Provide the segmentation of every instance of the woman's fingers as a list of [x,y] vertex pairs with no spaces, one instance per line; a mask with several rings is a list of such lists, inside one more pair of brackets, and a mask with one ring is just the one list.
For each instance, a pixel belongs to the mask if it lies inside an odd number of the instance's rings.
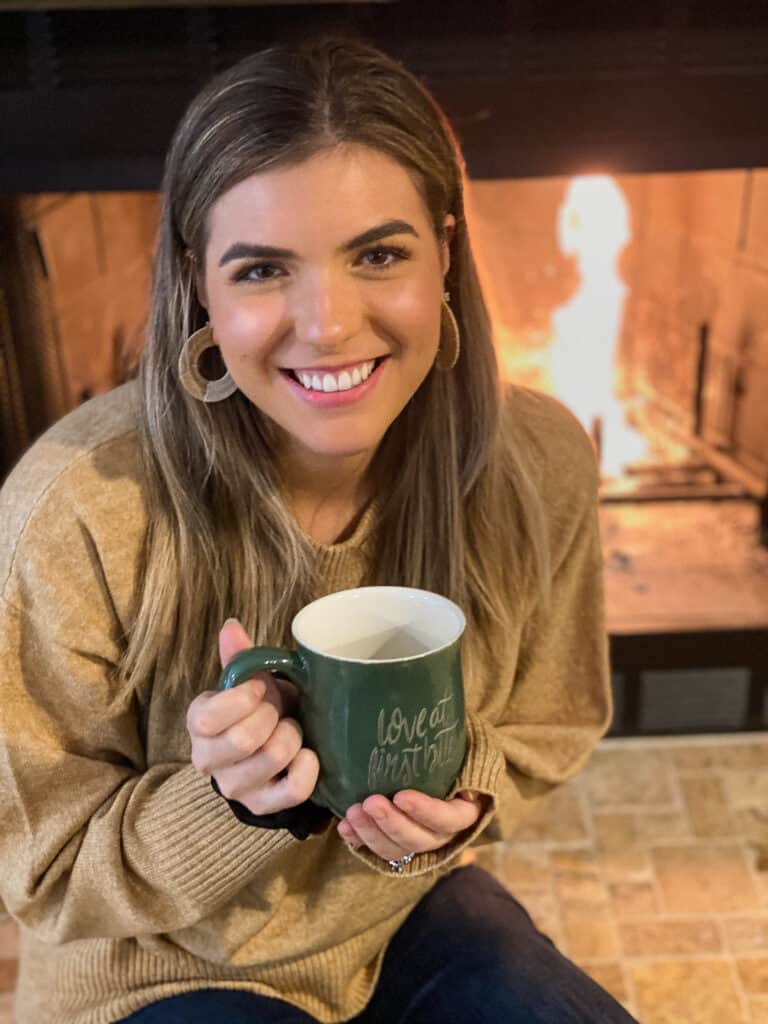
[[292,719],[287,718],[280,720],[266,743],[242,765],[251,777],[253,783],[265,785],[289,767],[302,748],[303,736],[299,723]]
[[277,802],[274,806],[285,807],[298,806],[310,797],[317,784],[320,771],[319,759],[314,751],[303,746],[288,767],[286,774],[272,785],[272,794],[277,796]]
[[472,794],[460,795],[448,800],[437,799],[415,790],[405,790],[396,794],[393,798],[394,805],[411,819],[437,834],[452,835],[471,827],[478,819],[482,810],[482,802]]
[[219,652],[222,669],[239,653],[252,647],[253,642],[239,621],[235,619],[229,619],[222,626],[219,635]]
[[285,773],[262,783],[251,774],[252,766],[245,762],[216,773],[215,777],[220,790],[226,798],[237,800],[242,803],[253,813],[259,815],[271,813],[299,805],[309,798],[316,785],[319,774],[319,762],[315,753],[307,748],[301,748],[288,765]]
[[197,736],[214,737],[256,712],[262,707],[268,687],[269,681],[264,673],[228,691],[205,691],[197,696],[190,704],[187,713],[187,725],[190,731]]
[[302,743],[302,731],[297,721],[290,719],[283,719],[277,723],[270,735],[248,757],[239,759],[234,764],[231,758],[222,760],[210,770],[215,777],[221,791],[227,798],[242,800],[243,794],[252,794],[255,790],[268,784],[288,768],[301,749]]
[[[384,797],[376,796],[349,808],[345,820],[354,832],[356,838],[373,852],[384,859],[397,859],[407,853],[431,850],[443,845],[446,840],[411,820]],[[344,828],[339,832],[344,839]]]
[[[254,677],[229,690],[201,692],[191,703],[187,712],[187,726],[191,740],[191,760],[197,770],[214,777],[222,795],[231,800],[238,800],[256,814],[272,813],[304,802],[314,790],[319,774],[319,763],[315,753],[302,747],[302,731],[298,722],[285,714],[289,709],[298,705],[298,692],[289,680],[275,680],[270,673],[256,673]],[[251,640],[239,622],[228,619],[219,632],[219,655],[223,667],[240,652],[253,646]]]
[[[375,854],[387,860],[397,859],[407,853],[432,851],[443,847],[457,834],[469,828],[477,821],[482,809],[481,800],[472,794],[462,794],[448,801],[435,799],[414,791],[404,791],[394,797],[394,803],[380,795],[369,797],[361,804],[353,805],[337,828],[343,840],[353,846],[364,844]],[[409,807],[417,811],[419,816],[405,812]]]
[[[288,680],[277,680],[268,672],[258,672],[252,678],[265,680],[264,700],[274,704],[281,716],[296,712],[298,695],[296,687]],[[238,654],[253,647],[253,642],[237,619],[229,619],[222,626],[219,635],[219,654],[222,670]],[[231,689],[235,691],[242,689],[245,683]]]
[[195,734],[193,744],[192,761],[197,769],[211,774],[218,769],[232,766],[256,754],[267,744],[279,723],[279,713],[272,704],[262,700],[253,712],[237,720],[226,729],[213,736]]

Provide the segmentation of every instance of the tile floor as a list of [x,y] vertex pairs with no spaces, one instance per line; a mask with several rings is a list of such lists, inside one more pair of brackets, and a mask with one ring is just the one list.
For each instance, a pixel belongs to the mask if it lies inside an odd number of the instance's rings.
[[[611,739],[602,742],[582,775],[558,789],[521,828],[515,842],[478,850],[477,860],[509,887],[558,946],[628,1007],[642,1024],[768,1024],[768,733],[639,740]],[[11,1024],[17,936],[12,921],[0,919],[0,1024]]]
[[582,775],[552,794],[545,806],[520,831],[515,842],[490,848],[477,859],[501,879],[527,908],[538,925],[569,956],[614,994],[642,1024],[768,1024],[768,733],[735,736],[603,741]]

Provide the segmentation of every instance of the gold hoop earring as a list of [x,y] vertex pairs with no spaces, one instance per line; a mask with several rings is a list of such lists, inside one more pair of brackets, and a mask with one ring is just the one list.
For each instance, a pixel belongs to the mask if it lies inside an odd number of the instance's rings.
[[199,401],[210,403],[221,401],[229,397],[238,389],[228,370],[221,378],[211,381],[204,377],[199,368],[200,356],[207,350],[216,346],[211,325],[207,324],[189,336],[181,351],[178,362],[178,370],[180,382],[188,394]]
[[446,290],[443,294],[441,309],[441,339],[435,364],[439,370],[448,371],[455,367],[459,357],[461,348],[460,332],[456,318],[449,304],[450,294]]

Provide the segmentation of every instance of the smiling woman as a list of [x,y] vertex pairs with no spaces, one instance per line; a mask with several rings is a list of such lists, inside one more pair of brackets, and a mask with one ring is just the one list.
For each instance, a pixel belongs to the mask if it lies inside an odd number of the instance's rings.
[[[399,235],[410,235],[418,239],[419,235],[411,224],[401,220],[392,220],[367,230],[342,244],[337,250],[340,255],[355,254],[359,249],[357,264],[362,270],[368,269],[377,272],[391,271],[397,263],[411,258],[411,252],[402,246],[372,244]],[[332,366],[280,367],[280,371],[303,386],[305,390],[326,393],[358,389],[389,355],[385,353],[368,360],[358,360]],[[271,246],[237,243],[229,247],[219,261],[219,267],[233,260],[248,260],[232,279],[237,282],[252,280],[266,282],[281,274],[281,269],[267,260],[300,260],[299,256],[291,250]],[[360,156],[369,160],[375,156],[375,152],[362,150]],[[384,257],[384,262],[366,262],[369,257]],[[331,406],[345,403],[344,399],[324,403]],[[262,277],[258,275],[268,270],[279,272]],[[267,175],[262,175],[258,185],[266,183]],[[393,163],[390,171],[398,171],[399,165]],[[354,397],[363,397],[359,391]]]
[[[479,869],[456,867],[469,844],[506,838],[544,794],[581,770],[611,714],[594,451],[576,419],[555,400],[519,387],[502,392],[464,216],[462,157],[448,123],[428,92],[400,64],[360,41],[325,39],[269,48],[217,76],[194,100],[174,134],[167,161],[149,330],[139,378],[82,406],[39,439],[0,492],[0,808],[0,899],[21,924],[23,938],[16,1019],[23,1024],[228,1020],[435,1024],[450,1020],[619,1024],[630,1019],[618,1004],[557,951],[508,892]],[[322,766],[302,732],[302,704],[290,681],[266,673],[217,692],[220,669],[252,645],[288,645],[292,619],[320,596],[373,584],[420,589],[448,597],[462,610],[461,658],[466,715],[446,702],[382,712],[368,772],[374,791],[337,818],[313,801]],[[444,800],[403,785],[456,752],[462,766]],[[314,713],[354,737],[356,727],[343,701]],[[434,669],[435,690],[443,696],[457,672]]]
[[[290,495],[302,494],[322,463],[323,489],[334,484],[333,504],[349,518],[365,495],[365,474],[384,435],[423,382],[434,364],[440,340],[442,282],[449,268],[449,242],[456,218],[447,213],[439,238],[433,230],[428,210],[410,175],[397,160],[367,146],[347,144],[321,151],[298,165],[255,173],[232,187],[211,206],[206,243],[196,278],[200,304],[207,309],[216,343],[236,387],[279,428],[282,478]],[[398,246],[396,250],[383,248],[382,240]],[[312,519],[303,524],[312,536]],[[322,492],[309,500],[323,500]]]

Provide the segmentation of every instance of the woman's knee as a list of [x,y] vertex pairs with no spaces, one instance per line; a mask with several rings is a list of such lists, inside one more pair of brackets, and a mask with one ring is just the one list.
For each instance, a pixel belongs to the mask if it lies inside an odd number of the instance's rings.
[[493,951],[499,944],[515,949],[535,938],[552,947],[552,941],[538,930],[527,910],[511,893],[485,870],[471,866],[453,872],[439,883],[425,899],[425,908],[434,923],[440,924],[442,917],[446,925],[451,924],[450,932],[473,949],[478,942]]
[[469,963],[461,973],[447,971],[439,983],[424,991],[420,999],[414,1002],[397,1024],[441,1024],[449,1019],[467,1024],[564,1024],[637,1024],[618,1002],[576,967],[563,959],[560,971],[521,970],[519,961],[511,967],[507,959],[489,957],[485,961]]
[[[537,929],[526,909],[488,873],[476,868],[464,868],[441,880],[427,899],[431,905],[425,908],[424,931],[432,929],[432,939],[428,944],[430,959],[440,965],[433,977],[434,984],[422,987],[418,1000],[418,1015],[406,1018],[408,1024],[419,1024],[441,1020],[439,1013],[460,1007],[462,1013],[444,1018],[473,1022],[520,1021],[529,1024],[590,1024],[594,1021],[628,1024],[632,1019],[617,1002],[557,949],[553,942]],[[422,947],[415,951],[414,962],[426,956]]]

